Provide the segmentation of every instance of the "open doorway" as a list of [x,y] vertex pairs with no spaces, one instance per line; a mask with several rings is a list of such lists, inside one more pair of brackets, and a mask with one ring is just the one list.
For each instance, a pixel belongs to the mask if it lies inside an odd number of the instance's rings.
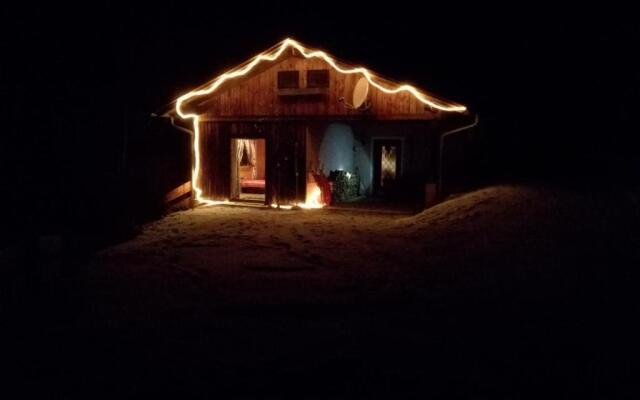
[[265,202],[265,139],[241,138],[234,138],[231,142],[231,198],[235,200],[256,201],[261,202]]

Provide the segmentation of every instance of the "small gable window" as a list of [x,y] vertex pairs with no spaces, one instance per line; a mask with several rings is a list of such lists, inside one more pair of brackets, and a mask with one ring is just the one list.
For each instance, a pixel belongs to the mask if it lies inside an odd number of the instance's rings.
[[329,70],[324,69],[320,70],[307,70],[307,88],[329,88]]
[[279,71],[277,79],[278,79],[278,89],[284,89],[299,88],[299,71],[295,70],[290,71]]

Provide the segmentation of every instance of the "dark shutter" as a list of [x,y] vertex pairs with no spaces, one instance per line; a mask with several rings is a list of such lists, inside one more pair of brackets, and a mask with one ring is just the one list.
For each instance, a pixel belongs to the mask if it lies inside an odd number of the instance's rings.
[[269,176],[267,183],[267,204],[278,203],[282,205],[295,204],[299,202],[304,202],[306,193],[305,144],[304,125],[292,123],[282,123],[273,126],[268,144],[268,154],[267,159],[270,163],[267,167]]
[[200,125],[200,175],[198,183],[202,191],[205,198],[216,200],[224,200],[229,198],[230,188],[230,148],[229,123],[203,122]]
[[322,69],[324,70],[307,70],[307,88],[329,88],[329,70]]
[[278,71],[278,89],[284,89],[299,88],[299,71],[296,70],[292,71]]

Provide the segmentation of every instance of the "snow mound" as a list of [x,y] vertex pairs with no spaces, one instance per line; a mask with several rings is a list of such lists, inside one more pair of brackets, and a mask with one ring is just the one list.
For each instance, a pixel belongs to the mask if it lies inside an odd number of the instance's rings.
[[535,222],[539,223],[541,218],[549,218],[551,210],[558,204],[558,194],[550,190],[525,186],[505,186],[489,187],[465,194],[454,196],[443,202],[416,215],[396,221],[396,229],[403,229],[407,233],[421,233],[428,230],[442,232],[442,230],[471,229],[476,230],[482,228],[519,225]]

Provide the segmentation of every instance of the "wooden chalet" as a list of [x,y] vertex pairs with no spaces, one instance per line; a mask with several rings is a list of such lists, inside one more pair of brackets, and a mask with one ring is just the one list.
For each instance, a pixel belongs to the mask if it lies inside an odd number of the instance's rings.
[[212,204],[221,201],[257,201],[267,205],[319,207],[328,203],[341,191],[342,198],[357,198],[365,196],[387,196],[410,193],[418,197],[433,196],[438,180],[442,135],[456,126],[466,126],[472,119],[464,106],[432,95],[420,89],[396,83],[362,67],[354,66],[291,39],[287,39],[257,56],[180,97],[167,114],[193,134],[193,175],[191,185],[194,201]]

